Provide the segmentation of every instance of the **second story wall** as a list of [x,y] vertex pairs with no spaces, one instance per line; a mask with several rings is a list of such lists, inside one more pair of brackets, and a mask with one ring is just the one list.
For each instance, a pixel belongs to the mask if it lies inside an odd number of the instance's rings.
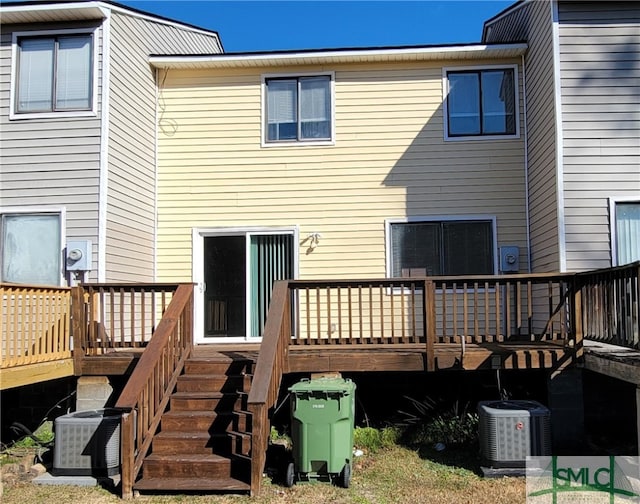
[[201,53],[210,54],[222,51],[219,41],[215,33],[188,29],[180,25],[156,21],[152,18],[124,13],[114,10],[111,15],[110,30],[111,38],[109,140],[108,158],[109,162],[106,232],[106,281],[154,281],[155,245],[156,127],[156,76],[148,61],[149,55],[157,53]]
[[[22,212],[60,211],[67,212],[65,221],[66,235],[62,237],[62,247],[66,239],[90,239],[97,244],[101,121],[102,33],[99,20],[94,22],[45,24],[31,25],[3,25],[0,40],[0,207],[16,209]],[[93,110],[81,116],[65,114],[16,114],[10,119],[15,103],[11,104],[12,66],[12,45],[15,33],[30,36],[45,34],[75,33],[79,30],[83,33],[93,33],[93,53],[92,60],[94,72],[92,94],[95,99]],[[94,246],[94,265],[98,255]],[[95,267],[91,276],[95,279]]]
[[[471,61],[371,64],[342,64],[318,66],[184,70],[160,70],[158,221],[158,279],[162,281],[186,280],[192,276],[192,232],[194,228],[296,227],[299,231],[299,276],[303,278],[352,278],[381,277],[388,276],[385,221],[392,219],[494,217],[497,225],[497,245],[519,245],[521,252],[521,271],[526,271],[527,242],[526,237],[524,152],[523,138],[445,141],[443,117],[443,67],[467,67],[471,65],[518,65],[519,59],[486,62]],[[331,145],[290,146],[264,145],[262,87],[264,76],[328,74],[333,75],[335,90],[335,138]],[[306,237],[313,232],[321,233],[320,245],[310,252]]]
[[525,55],[525,78],[527,109],[527,147],[532,271],[537,272],[551,272],[560,270],[560,240],[559,213],[560,197],[558,190],[555,114],[552,18],[551,3],[547,0],[539,0],[516,6],[502,16],[490,21],[485,29],[485,42],[504,42],[527,41],[529,47]]
[[567,269],[572,271],[608,267],[615,263],[612,253],[612,232],[616,200],[640,202],[640,4],[636,2],[558,2],[560,71],[562,102],[564,194],[566,226]]

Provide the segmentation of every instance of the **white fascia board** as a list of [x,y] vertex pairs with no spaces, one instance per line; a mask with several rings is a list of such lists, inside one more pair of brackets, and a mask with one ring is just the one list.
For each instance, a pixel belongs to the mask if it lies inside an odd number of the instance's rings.
[[430,56],[434,59],[453,59],[465,53],[475,53],[479,56],[484,54],[488,56],[499,51],[512,51],[514,56],[519,56],[524,53],[528,46],[525,42],[513,44],[484,45],[421,47],[378,49],[329,50],[291,52],[281,53],[258,53],[218,55],[166,56],[151,56],[149,60],[150,64],[157,67],[167,67],[193,64],[208,65],[213,67],[217,65],[254,66],[258,64],[280,64],[302,60],[329,60],[336,59],[345,60],[363,58],[372,58],[381,57],[401,60],[405,57],[414,57],[418,60]]

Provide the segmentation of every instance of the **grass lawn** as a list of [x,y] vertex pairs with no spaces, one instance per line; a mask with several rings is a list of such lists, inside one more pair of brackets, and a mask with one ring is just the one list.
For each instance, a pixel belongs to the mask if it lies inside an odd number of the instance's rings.
[[[247,496],[185,495],[141,495],[135,499],[134,503],[245,504],[303,503],[310,504],[336,503],[375,504],[397,503],[436,504],[516,504],[525,502],[525,478],[482,479],[472,470],[454,465],[434,462],[426,454],[421,458],[418,452],[398,445],[394,445],[355,458],[350,488],[346,489],[335,487],[326,483],[298,484],[289,489],[272,483],[266,479],[261,494],[253,499]],[[21,483],[5,489],[0,500],[4,504],[64,504],[68,503],[97,504],[122,503],[118,496],[98,487],[43,486],[30,483]],[[474,465],[468,461],[460,465],[470,467]],[[451,460],[460,460],[459,455]]]

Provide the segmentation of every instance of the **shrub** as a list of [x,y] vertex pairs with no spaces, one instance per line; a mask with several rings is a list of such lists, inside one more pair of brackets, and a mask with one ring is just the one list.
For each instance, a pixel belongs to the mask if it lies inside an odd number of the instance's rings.
[[398,441],[400,434],[397,428],[391,427],[386,427],[382,429],[377,429],[369,427],[357,428],[354,430],[354,443],[355,447],[367,451],[371,453],[375,453],[381,449],[391,447]]

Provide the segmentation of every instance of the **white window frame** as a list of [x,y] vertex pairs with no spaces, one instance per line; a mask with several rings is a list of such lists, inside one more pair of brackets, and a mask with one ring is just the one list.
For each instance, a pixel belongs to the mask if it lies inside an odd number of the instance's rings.
[[[331,71],[322,71],[320,72],[284,73],[275,73],[263,74],[261,77],[261,147],[268,148],[291,147],[306,147],[329,146],[335,145],[335,72]],[[267,80],[274,79],[287,79],[285,78],[297,79],[301,77],[321,77],[326,76],[330,78],[330,118],[331,122],[330,133],[330,139],[326,140],[310,140],[280,141],[276,142],[267,140],[268,127],[267,122]]]
[[498,255],[497,230],[497,219],[495,215],[459,215],[453,216],[449,215],[447,216],[431,216],[417,217],[395,218],[389,218],[385,219],[385,244],[386,266],[386,274],[387,278],[403,278],[401,277],[392,277],[392,264],[393,260],[391,232],[391,228],[393,224],[413,223],[446,222],[465,221],[490,221],[492,226],[493,250],[493,275],[497,275],[499,258]]
[[[520,97],[518,68],[518,64],[504,64],[502,65],[459,66],[443,67],[442,72],[443,105],[443,114],[444,136],[444,141],[478,141],[497,140],[516,139],[520,138]],[[448,104],[449,86],[449,82],[447,74],[451,72],[479,71],[504,70],[509,69],[513,70],[515,95],[514,100],[514,108],[515,134],[500,134],[457,136],[449,136],[448,124],[449,120]]]
[[[84,117],[97,116],[98,92],[98,40],[97,33],[98,27],[82,28],[56,30],[24,31],[13,32],[12,37],[11,72],[10,98],[9,119],[14,120],[55,118]],[[91,102],[91,108],[87,110],[59,111],[43,112],[18,112],[16,104],[18,81],[18,73],[19,69],[18,62],[19,58],[18,53],[19,50],[18,43],[19,38],[34,38],[42,36],[53,36],[68,35],[71,34],[82,34],[91,35],[92,39],[92,60],[91,91],[92,95]]]
[[[66,246],[66,208],[55,206],[43,206],[41,207],[35,206],[33,207],[0,207],[0,217],[5,214],[22,215],[40,215],[44,214],[55,215],[59,216],[60,228],[60,235],[59,254],[60,260],[59,277],[58,286],[64,286],[66,282],[65,277],[65,273],[64,250]],[[3,237],[0,234],[0,252],[3,252],[4,243],[1,242]],[[0,281],[4,281],[1,278],[0,276]]]
[[640,199],[636,196],[628,196],[620,197],[609,197],[609,214],[610,218],[609,221],[610,237],[611,259],[611,263],[612,267],[618,266],[617,247],[617,204],[622,203],[636,203],[640,204]]
[[[192,282],[198,287],[194,299],[194,315],[193,319],[194,341],[197,344],[211,343],[213,339],[204,337],[204,295],[206,286],[204,280],[204,239],[208,237],[215,237],[236,236],[245,238],[245,248],[248,258],[249,252],[251,235],[267,235],[284,234],[293,236],[293,273],[294,279],[299,278],[299,247],[295,245],[300,243],[298,224],[290,226],[264,226],[196,227],[192,228]],[[249,337],[250,315],[247,310],[245,321],[246,335],[241,337],[228,337],[215,339],[215,344],[232,343],[258,343],[262,341],[262,337]],[[245,303],[250,297],[250,286],[247,280],[245,288]],[[245,265],[245,278],[250,279],[250,265],[248,260]]]

